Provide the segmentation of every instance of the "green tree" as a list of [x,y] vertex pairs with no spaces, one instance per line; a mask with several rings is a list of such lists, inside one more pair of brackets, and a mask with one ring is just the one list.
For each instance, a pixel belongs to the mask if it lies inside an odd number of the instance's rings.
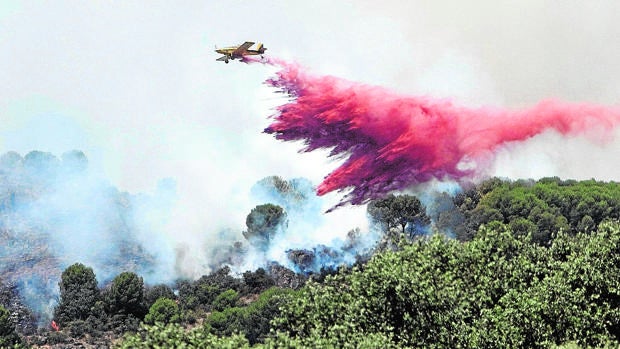
[[145,317],[144,322],[147,324],[163,323],[164,324],[180,322],[179,309],[178,304],[174,300],[167,298],[159,298],[150,308],[148,313]]
[[261,248],[266,248],[277,233],[279,228],[286,223],[286,213],[282,207],[269,203],[267,204],[259,205],[252,209],[246,220],[247,231],[243,232],[245,238],[252,243]]
[[466,220],[463,225],[463,229],[459,229],[457,235],[457,239],[461,241],[467,241],[471,240],[479,229],[481,225],[494,221],[503,222],[504,218],[499,210],[485,205],[479,205],[472,210],[465,213]]
[[[400,195],[398,196],[390,195],[384,199],[372,201],[368,206],[367,210],[372,219],[377,222],[382,226],[384,231],[388,231],[392,228],[400,228],[402,234],[405,234],[407,225],[415,224],[428,225],[431,219],[426,215],[426,210],[417,197],[409,195]],[[412,234],[416,233],[412,231]]]
[[509,226],[512,232],[518,235],[526,235],[530,234],[534,235],[538,233],[538,226],[526,218],[519,217],[510,221]]
[[197,310],[197,309],[206,311],[210,310],[213,302],[218,295],[227,290],[231,289],[238,292],[242,288],[242,284],[240,280],[235,278],[230,275],[230,268],[226,266],[215,271],[209,275],[205,275],[195,281],[182,280],[177,282],[177,288],[179,291],[179,298],[182,309],[186,310],[190,309]]
[[174,300],[176,297],[171,287],[167,285],[163,284],[159,284],[151,287],[145,287],[144,296],[144,301],[146,309],[150,308],[159,298],[166,298]]
[[54,318],[60,323],[66,323],[75,320],[86,320],[89,316],[93,314],[93,309],[99,298],[99,291],[96,278],[92,268],[87,267],[80,263],[75,263],[63,271],[59,284],[60,292],[60,301],[55,309]]
[[258,268],[255,272],[247,271],[242,274],[244,285],[244,294],[259,293],[275,285],[274,279],[268,274],[264,268]]
[[242,322],[245,316],[246,309],[241,307],[225,308],[221,311],[213,311],[205,321],[205,327],[208,332],[220,336],[227,336],[241,331],[242,327]]
[[146,312],[144,305],[144,285],[142,277],[132,272],[123,272],[114,278],[109,288],[106,293],[106,301],[108,308],[108,313],[113,314],[132,315],[139,319],[143,318]]

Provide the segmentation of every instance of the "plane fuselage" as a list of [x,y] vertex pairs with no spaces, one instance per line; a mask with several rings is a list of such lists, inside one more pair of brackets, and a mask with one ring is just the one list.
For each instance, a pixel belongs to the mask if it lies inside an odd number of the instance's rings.
[[233,60],[248,55],[263,55],[266,49],[260,42],[257,46],[257,50],[249,49],[255,42],[245,42],[244,44],[237,46],[221,48],[214,50],[218,53],[223,55],[225,55],[216,60],[225,61],[227,64],[229,60]]

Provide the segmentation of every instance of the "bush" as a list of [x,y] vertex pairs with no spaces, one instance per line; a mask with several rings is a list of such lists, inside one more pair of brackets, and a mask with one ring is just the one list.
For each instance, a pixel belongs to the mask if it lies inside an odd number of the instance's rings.
[[213,302],[212,309],[216,311],[222,311],[227,308],[234,307],[236,306],[239,300],[239,293],[234,290],[228,290],[221,293],[217,296]]
[[207,349],[233,349],[250,348],[247,341],[242,335],[234,335],[230,337],[219,338],[212,334],[208,334],[200,328],[195,328],[187,331],[178,324],[172,324],[164,325],[158,324],[153,326],[147,325],[142,326],[139,332],[134,334],[125,335],[122,341],[116,344],[113,348],[120,349],[133,349],[168,348]]
[[149,312],[146,316],[144,322],[147,324],[164,323],[162,324],[175,323],[180,321],[179,311],[177,303],[173,300],[168,298],[160,298],[150,307]]
[[275,285],[274,279],[262,268],[258,268],[255,272],[247,271],[243,273],[243,281],[245,285],[244,290],[244,294],[259,293]]
[[209,332],[219,336],[227,336],[241,331],[242,326],[242,322],[245,317],[245,308],[234,307],[236,308],[227,308],[222,311],[214,311],[205,321],[205,329]]
[[70,336],[74,338],[78,338],[83,337],[86,333],[90,332],[90,330],[87,322],[83,320],[76,320],[72,322],[71,323],[69,328]]
[[209,310],[216,297],[223,292],[230,289],[238,291],[242,288],[241,281],[229,275],[230,271],[229,267],[223,267],[208,275],[203,276],[194,282],[183,280],[177,282],[177,287],[179,291],[179,298],[182,310],[186,310],[190,309],[195,310]]
[[284,289],[272,287],[261,294],[258,299],[247,307],[240,322],[240,326],[239,330],[246,336],[251,345],[264,341],[270,332],[271,325],[271,321],[280,315],[280,307],[285,306],[288,296],[295,292],[290,289]]
[[270,324],[272,320],[280,314],[280,308],[289,299],[285,296],[295,293],[291,290],[272,287],[261,294],[257,300],[246,307],[232,307],[213,312],[205,322],[205,328],[211,333],[221,336],[225,336],[237,333],[245,335],[251,345],[262,342],[267,338],[271,328]]

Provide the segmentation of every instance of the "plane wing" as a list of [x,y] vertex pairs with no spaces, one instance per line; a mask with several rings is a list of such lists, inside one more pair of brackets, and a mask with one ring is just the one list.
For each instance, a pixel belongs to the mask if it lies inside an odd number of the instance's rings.
[[225,61],[229,58],[227,56],[223,56],[217,59],[215,60],[218,61]]
[[253,45],[254,45],[254,42],[245,42],[232,52],[233,57],[236,56],[241,56],[245,52]]

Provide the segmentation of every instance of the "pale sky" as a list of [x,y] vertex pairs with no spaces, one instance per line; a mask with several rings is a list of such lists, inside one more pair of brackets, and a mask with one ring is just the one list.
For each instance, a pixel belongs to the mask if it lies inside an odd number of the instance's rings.
[[[170,177],[177,181],[181,203],[179,228],[191,232],[231,226],[241,229],[248,211],[256,204],[247,198],[251,185],[265,176],[305,177],[317,184],[336,164],[325,159],[325,153],[297,154],[298,144],[284,144],[262,133],[272,109],[282,101],[261,83],[276,70],[266,66],[216,62],[215,46],[230,46],[248,40],[264,42],[269,56],[297,61],[315,72],[385,86],[402,93],[452,98],[467,105],[528,106],[546,97],[617,105],[620,90],[620,4],[616,1],[401,1],[395,0],[369,1],[5,1],[0,6],[0,138],[0,153],[15,149],[23,155],[31,150],[49,151],[59,156],[68,149],[83,149],[92,164],[119,188],[133,192],[154,190],[160,179]],[[500,149],[493,173],[513,177],[552,175],[619,180],[611,163],[618,160],[618,140],[603,146],[584,139],[567,140],[552,134]],[[364,216],[364,209],[342,209],[332,213],[328,223],[342,230],[354,227]],[[336,193],[326,200],[326,208],[338,200]]]

